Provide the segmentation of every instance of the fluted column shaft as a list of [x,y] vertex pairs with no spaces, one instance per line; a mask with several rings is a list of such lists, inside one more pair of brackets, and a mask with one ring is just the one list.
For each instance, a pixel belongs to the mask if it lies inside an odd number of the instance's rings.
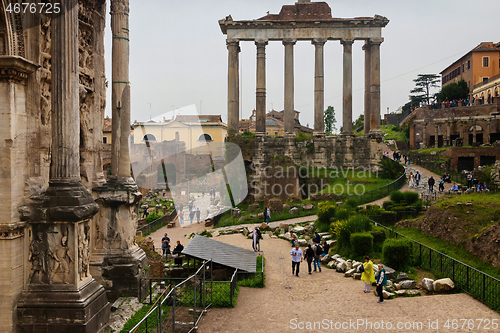
[[343,59],[343,129],[342,134],[347,135],[351,134],[352,130],[352,45],[355,40],[349,39],[342,39],[341,42],[344,48]]
[[439,147],[438,142],[438,123],[436,123],[435,126],[435,148],[438,148]]
[[324,44],[326,43],[326,39],[318,39],[313,39],[312,43],[315,47],[315,76],[314,87],[315,91],[314,98],[314,133],[320,134],[324,132],[324,69]]
[[297,41],[290,39],[284,39],[283,44],[285,49],[284,70],[284,121],[285,133],[294,133],[294,114],[295,116],[294,107],[294,46]]
[[477,141],[476,135],[477,136],[476,122],[474,119],[473,126],[473,143],[476,143]]
[[129,0],[111,0],[111,27],[113,39],[112,46],[112,157],[111,161],[112,165],[112,175],[127,178],[131,177],[130,164],[129,142],[130,132],[130,94],[129,71]]
[[55,17],[52,21],[52,93],[51,97],[52,109],[52,137],[51,168],[50,181],[80,181],[80,169],[79,146],[80,133],[79,110],[79,68],[78,61],[79,57],[78,46],[78,0],[68,0],[61,3],[61,9],[66,14]]
[[370,134],[374,136],[381,136],[382,134],[380,129],[381,121],[381,112],[380,85],[380,45],[383,41],[383,38],[370,39],[371,49],[371,62],[370,69],[371,73],[370,78],[370,93],[371,97],[370,110]]
[[228,129],[230,133],[234,134],[238,133],[239,129],[239,55],[240,49],[238,40],[227,40],[226,44],[228,49]]
[[256,82],[256,132],[261,133],[266,133],[266,65],[265,61],[266,59],[265,48],[268,43],[267,41],[255,41],[256,46],[257,50],[257,59]]
[[371,49],[369,41],[364,44],[363,49],[365,52],[365,80],[364,103],[364,132],[366,136],[370,131],[370,123],[371,115],[370,111],[371,103],[371,95],[370,91],[371,87],[370,79],[371,73]]

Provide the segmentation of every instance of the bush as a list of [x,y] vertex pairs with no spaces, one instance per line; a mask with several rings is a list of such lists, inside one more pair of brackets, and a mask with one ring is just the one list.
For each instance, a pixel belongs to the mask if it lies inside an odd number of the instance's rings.
[[405,198],[404,194],[400,191],[393,191],[392,193],[391,191],[390,197],[391,201],[393,201],[395,203],[400,203],[404,201],[405,199]]
[[145,222],[148,223],[150,223],[162,217],[162,215],[160,215],[155,212],[152,213],[151,213],[145,218]]
[[324,224],[328,225],[330,223],[330,219],[335,216],[335,213],[336,209],[335,205],[329,202],[323,202],[319,204],[318,205],[318,220],[320,224]]
[[386,236],[385,229],[381,227],[377,226],[374,226],[370,232],[370,233],[373,237],[373,243],[376,244],[382,243],[386,240]]
[[345,201],[345,204],[350,207],[355,208],[358,206],[358,203],[356,199],[354,198],[350,198]]
[[350,243],[354,256],[361,257],[365,255],[369,255],[372,251],[373,247],[374,237],[370,233],[364,232],[358,233],[352,233],[350,236]]
[[403,192],[404,200],[405,201],[407,205],[412,205],[417,202],[419,198],[419,194],[416,192],[408,191]]
[[384,201],[382,207],[385,210],[390,210],[394,204],[395,203],[391,200],[387,200],[389,201]]
[[370,230],[371,226],[368,216],[358,215],[350,218],[346,220],[340,220],[333,222],[331,227],[331,231],[335,236],[337,240],[337,245],[338,249],[346,248],[350,248],[350,235],[353,233],[366,231]]
[[406,239],[397,239],[391,238],[385,240],[383,246],[383,252],[384,264],[396,270],[404,270],[412,264],[412,242]]
[[335,219],[338,220],[347,220],[351,214],[352,211],[351,210],[349,206],[340,206],[335,213]]

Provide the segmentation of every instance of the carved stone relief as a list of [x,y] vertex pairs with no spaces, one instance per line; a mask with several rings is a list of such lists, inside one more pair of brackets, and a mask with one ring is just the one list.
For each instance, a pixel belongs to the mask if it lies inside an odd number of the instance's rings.
[[29,277],[29,283],[49,283],[50,269],[48,261],[48,246],[46,237],[44,231],[37,231],[34,235],[32,240],[30,244],[30,248],[28,260],[31,262],[31,273]]
[[51,272],[50,277],[50,283],[59,283],[70,284],[70,275],[72,266],[71,263],[74,262],[74,258],[68,245],[68,237],[69,237],[67,229],[65,231],[63,226],[59,236],[57,231],[48,231],[54,234],[54,239],[60,239],[59,243],[50,248],[49,253],[52,260]]
[[80,281],[89,276],[89,248],[90,234],[89,230],[90,228],[87,224],[82,224],[79,228],[78,241],[79,263],[78,268],[79,266],[79,279]]

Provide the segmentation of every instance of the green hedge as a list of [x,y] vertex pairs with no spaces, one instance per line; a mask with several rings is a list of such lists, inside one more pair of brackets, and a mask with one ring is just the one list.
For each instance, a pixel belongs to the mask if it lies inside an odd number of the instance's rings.
[[397,270],[402,270],[406,268],[412,264],[412,242],[407,239],[397,239],[391,238],[385,240],[383,246],[383,251],[384,264]]
[[374,236],[367,232],[361,232],[359,233],[352,233],[350,236],[350,243],[352,251],[355,256],[363,256],[371,254],[373,248]]
[[346,205],[352,207],[352,208],[356,208],[358,205],[358,201],[354,198],[350,198],[345,201],[345,203]]
[[404,201],[405,199],[404,194],[400,191],[392,191],[390,195],[390,200],[394,202],[395,203],[400,203]]
[[319,204],[318,205],[318,220],[321,224],[325,224],[329,225],[330,221],[331,218],[335,216],[336,209],[335,205],[329,202],[323,202]]
[[406,191],[404,193],[403,191],[404,201],[405,201],[407,205],[412,205],[418,201],[419,197],[419,196],[418,192]]

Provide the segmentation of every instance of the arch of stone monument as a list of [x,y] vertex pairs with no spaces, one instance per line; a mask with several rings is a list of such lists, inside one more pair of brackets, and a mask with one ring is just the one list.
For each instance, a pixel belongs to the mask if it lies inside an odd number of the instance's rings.
[[284,125],[286,135],[293,135],[294,125],[294,69],[293,50],[297,41],[311,41],[315,49],[314,135],[324,136],[324,44],[330,41],[339,41],[343,46],[343,135],[350,135],[352,130],[352,46],[355,40],[365,40],[363,48],[365,52],[365,92],[364,105],[365,133],[372,137],[379,137],[383,134],[380,129],[380,46],[383,41],[381,31],[390,21],[383,16],[348,18],[334,18],[331,13],[331,9],[326,2],[312,2],[308,0],[300,0],[292,5],[284,5],[279,14],[270,14],[255,20],[235,21],[230,15],[219,21],[220,28],[227,37],[228,59],[228,133],[237,133],[239,128],[239,62],[240,42],[249,41],[255,43],[257,56],[256,113],[256,132],[264,135],[266,131],[266,62],[265,49],[269,42],[278,41],[283,42],[285,55],[284,96]]

